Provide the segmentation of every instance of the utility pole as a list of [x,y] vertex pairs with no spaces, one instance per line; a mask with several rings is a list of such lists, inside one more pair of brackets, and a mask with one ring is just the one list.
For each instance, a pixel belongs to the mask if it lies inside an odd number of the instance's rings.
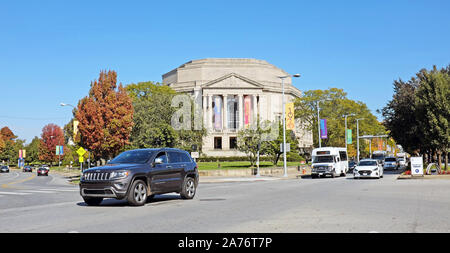
[[321,142],[320,127],[320,121],[319,104],[320,100],[318,100],[317,103],[317,111],[318,127],[318,136],[319,148],[321,148]]
[[361,118],[356,120],[357,122],[357,163],[359,163],[360,152],[359,151],[359,120],[363,120],[365,118]]

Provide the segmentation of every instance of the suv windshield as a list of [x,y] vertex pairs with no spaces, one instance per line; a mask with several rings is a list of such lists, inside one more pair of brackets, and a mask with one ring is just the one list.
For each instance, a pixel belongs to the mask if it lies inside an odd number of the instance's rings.
[[129,164],[127,163],[136,164],[142,164],[146,163],[150,159],[154,152],[149,150],[132,150],[130,151],[126,151],[120,154],[109,162],[109,164]]
[[313,163],[333,163],[334,161],[333,156],[318,156],[314,157]]
[[377,164],[377,162],[375,161],[360,161],[358,165],[359,166],[376,166]]

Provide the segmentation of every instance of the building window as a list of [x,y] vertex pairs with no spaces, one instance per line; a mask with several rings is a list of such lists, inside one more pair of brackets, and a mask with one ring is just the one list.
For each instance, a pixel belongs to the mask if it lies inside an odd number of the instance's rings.
[[229,139],[229,143],[230,149],[237,149],[237,137],[230,137]]
[[214,149],[222,149],[222,137],[214,137]]

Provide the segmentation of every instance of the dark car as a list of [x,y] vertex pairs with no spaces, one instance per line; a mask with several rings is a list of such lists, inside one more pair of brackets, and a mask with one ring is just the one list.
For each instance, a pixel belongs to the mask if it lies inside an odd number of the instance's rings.
[[356,162],[352,160],[353,161],[349,161],[349,171],[353,171],[354,167],[355,168],[357,164]]
[[37,176],[48,176],[49,170],[49,168],[47,167],[40,167],[37,171]]
[[30,166],[24,166],[23,171],[24,172],[32,172],[32,167]]
[[0,169],[0,173],[9,173],[10,171],[9,172],[9,167],[7,166],[1,166]]
[[163,194],[173,192],[179,193],[183,199],[192,199],[195,195],[199,178],[197,165],[190,156],[188,152],[179,149],[165,148],[159,149],[141,149],[126,151],[120,154],[104,166],[96,167],[84,171],[80,181],[80,194],[87,205],[99,205],[104,198],[126,199],[130,205],[138,206],[145,205],[147,198],[151,198],[157,194]]

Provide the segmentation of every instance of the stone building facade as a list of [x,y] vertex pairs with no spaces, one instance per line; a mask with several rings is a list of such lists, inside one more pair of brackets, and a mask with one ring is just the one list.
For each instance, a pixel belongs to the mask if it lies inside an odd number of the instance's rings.
[[[282,119],[282,85],[280,77],[289,75],[288,73],[263,60],[251,59],[221,58],[212,59],[203,59],[190,61],[167,73],[162,76],[163,84],[171,87],[176,91],[191,94],[202,110],[203,125],[208,129],[208,134],[204,139],[202,153],[208,156],[244,156],[236,149],[237,143],[237,131],[255,122],[258,115],[261,121],[274,121]],[[307,131],[304,125],[296,120],[295,136],[299,141],[299,147],[305,150],[310,150],[313,144],[311,131]],[[292,79],[289,77],[284,79],[285,94],[286,102],[293,101],[296,97],[300,97],[302,92],[291,84]]]

